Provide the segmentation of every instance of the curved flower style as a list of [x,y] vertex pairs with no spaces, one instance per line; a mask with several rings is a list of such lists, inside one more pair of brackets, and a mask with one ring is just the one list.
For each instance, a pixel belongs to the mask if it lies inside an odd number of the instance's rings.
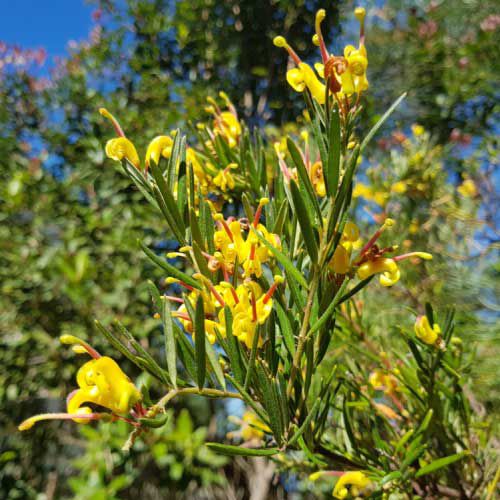
[[[124,373],[113,359],[105,356],[101,356],[90,345],[78,338],[70,335],[63,335],[60,340],[65,344],[75,344],[72,349],[78,353],[87,352],[93,359],[82,365],[77,374],[78,389],[69,394],[67,401],[67,413],[42,414],[31,417],[20,424],[18,428],[22,431],[30,429],[36,422],[43,420],[61,420],[70,419],[78,423],[87,423],[93,420],[112,418],[118,418],[130,412],[134,406],[139,405],[142,398],[141,393]],[[111,410],[111,413],[101,413],[93,410],[87,406],[83,406],[87,402]],[[138,408],[141,413],[143,408]]]
[[[274,45],[285,49],[295,64],[295,68],[288,70],[286,77],[289,84],[295,91],[302,92],[307,88],[315,100],[320,104],[324,104],[326,99],[326,86],[328,86],[328,91],[338,99],[344,96],[359,95],[368,89],[369,85],[366,74],[368,63],[368,59],[365,44],[364,22],[365,18],[365,8],[355,8],[355,16],[360,24],[360,31],[359,44],[357,48],[352,45],[347,45],[344,49],[342,56],[330,55],[326,47],[321,30],[321,24],[327,15],[324,9],[317,10],[315,24],[315,34],[312,42],[320,48],[322,62],[314,65],[317,75],[311,67],[302,61],[283,36],[278,36],[273,39]],[[318,76],[326,82],[319,81]]]
[[441,333],[441,329],[439,325],[435,323],[431,326],[427,316],[423,315],[417,317],[414,327],[416,336],[425,343],[430,345],[434,345],[438,339]]

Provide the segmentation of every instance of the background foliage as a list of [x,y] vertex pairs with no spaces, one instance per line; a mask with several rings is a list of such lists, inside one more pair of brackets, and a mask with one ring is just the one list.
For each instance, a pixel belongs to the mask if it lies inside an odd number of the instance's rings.
[[[35,56],[22,58],[10,47],[2,47],[0,106],[0,312],[1,350],[0,389],[1,449],[0,488],[7,498],[34,498],[43,491],[48,498],[156,498],[168,491],[203,498],[236,494],[252,495],[251,478],[270,467],[215,458],[203,444],[205,435],[222,436],[227,428],[227,406],[182,401],[175,404],[170,424],[150,437],[151,458],[141,453],[140,446],[127,456],[118,451],[127,432],[119,426],[86,427],[84,440],[71,425],[47,425],[20,437],[14,425],[32,412],[61,408],[61,395],[70,391],[74,370],[56,341],[61,333],[77,334],[103,344],[92,323],[95,317],[108,324],[116,317],[139,335],[145,347],[161,350],[144,281],[156,272],[137,249],[136,240],[146,234],[158,249],[168,249],[168,237],[157,216],[125,178],[104,158],[103,145],[109,130],[96,111],[103,103],[119,117],[126,132],[141,149],[150,137],[204,116],[205,96],[224,88],[250,125],[266,124],[269,137],[290,128],[301,108],[285,83],[286,57],[272,46],[272,36],[285,34],[306,58],[315,13],[321,2],[282,1],[276,2],[129,0],[96,3],[95,26],[87,41],[71,48],[67,57],[41,76]],[[365,183],[384,197],[383,204],[359,196],[357,210],[368,227],[384,213],[398,213],[398,237],[402,246],[426,248],[438,257],[425,270],[414,268],[406,288],[364,299],[365,334],[391,344],[390,323],[409,321],[400,304],[413,305],[432,295],[435,304],[457,303],[457,319],[469,353],[478,350],[470,363],[472,405],[488,419],[497,415],[500,390],[494,368],[498,354],[498,240],[497,192],[498,120],[495,53],[498,46],[499,23],[496,2],[469,1],[445,2],[389,2],[368,5],[369,90],[364,113],[369,124],[403,91],[409,90],[408,102],[365,157],[362,166]],[[354,5],[340,1],[337,7],[326,6],[331,30],[326,38],[336,48],[355,32],[346,16]],[[306,489],[289,474],[272,486],[273,494]],[[466,177],[474,180],[478,193],[467,197],[457,189]],[[391,192],[391,186],[403,178],[411,188],[404,193]],[[381,317],[379,301],[384,301],[392,317]],[[421,135],[410,128],[415,122],[425,127]]]

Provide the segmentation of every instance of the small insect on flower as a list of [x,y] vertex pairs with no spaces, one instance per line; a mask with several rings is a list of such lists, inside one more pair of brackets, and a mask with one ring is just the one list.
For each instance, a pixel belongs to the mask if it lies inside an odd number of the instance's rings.
[[[18,427],[21,431],[30,429],[36,422],[44,420],[71,420],[75,422],[84,424],[94,420],[111,420],[122,419],[134,425],[134,421],[123,416],[129,413],[141,416],[145,414],[141,404],[142,395],[113,359],[101,355],[87,343],[76,337],[69,335],[63,335],[60,339],[63,344],[73,344],[73,351],[80,353],[88,353],[93,359],[84,364],[79,370],[76,377],[79,388],[69,394],[67,398],[67,413],[50,413],[35,415],[22,422]],[[100,412],[85,405],[89,403],[112,411],[110,412]]]

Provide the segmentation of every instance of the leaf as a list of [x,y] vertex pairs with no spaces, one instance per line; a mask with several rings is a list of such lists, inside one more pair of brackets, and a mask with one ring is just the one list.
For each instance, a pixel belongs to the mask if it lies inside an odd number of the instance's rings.
[[262,237],[260,233],[251,226],[251,230],[257,235],[259,239],[271,252],[278,261],[284,267],[288,274],[289,279],[292,278],[299,284],[304,288],[307,289],[308,285],[304,277],[298,270],[290,259],[284,254],[272,245],[264,238]]
[[292,355],[295,353],[295,342],[291,324],[288,316],[277,300],[276,302],[276,309],[281,332],[283,339],[284,343],[289,351]]
[[287,148],[297,169],[300,181],[301,192],[303,192],[308,199],[307,202],[311,207],[313,207],[320,224],[322,223],[322,216],[317,197],[314,191],[314,188],[312,184],[301,153],[294,141],[289,137],[287,137]]
[[157,287],[156,286],[151,280],[148,280],[147,283],[150,293],[152,297],[153,303],[158,313],[161,313],[163,307],[161,297]]
[[279,400],[274,387],[274,379],[268,376],[261,363],[257,363],[255,366],[255,371],[257,376],[258,388],[262,391],[263,399],[263,405],[269,416],[269,423],[275,438],[278,444],[281,444],[283,432],[283,423]]
[[159,167],[152,162],[150,170],[157,185],[153,187],[153,193],[164,216],[170,228],[181,244],[185,244],[185,227],[175,199],[160,170]]
[[384,123],[394,111],[404,98],[406,97],[407,93],[405,92],[396,100],[378,121],[372,128],[368,133],[361,144],[360,152],[362,152],[366,147],[373,137]]
[[224,391],[226,391],[226,384],[223,371],[221,366],[217,358],[217,354],[207,338],[206,339],[205,347],[207,356],[210,364],[219,383]]
[[310,335],[317,331],[328,321],[331,316],[335,311],[336,307],[340,304],[341,299],[341,295],[342,295],[349,281],[350,280],[346,277],[344,281],[339,289],[336,293],[332,301],[328,307],[318,320],[314,323],[309,332],[309,336]]
[[180,280],[197,289],[201,289],[201,285],[192,277],[184,273],[177,268],[158,256],[142,242],[138,240],[139,245],[152,262],[166,271],[168,275]]
[[417,478],[430,473],[447,466],[471,454],[472,453],[468,450],[462,452],[435,460],[418,470],[415,476]]
[[244,383],[243,389],[247,392],[251,379],[255,362],[257,351],[259,340],[261,333],[260,328],[258,325],[253,339],[251,351]]
[[161,372],[159,373],[153,368],[142,358],[141,358],[135,354],[126,346],[110,331],[102,325],[99,321],[95,320],[95,324],[98,329],[112,346],[142,370],[146,371],[163,383],[165,383],[165,378]]
[[340,171],[341,134],[340,130],[340,118],[337,104],[332,111],[330,118],[329,138],[328,147],[328,162],[327,167],[323,169],[323,172],[325,177],[327,192],[330,197],[334,197],[336,194],[338,186]]
[[177,389],[177,368],[176,345],[172,318],[169,304],[167,299],[165,296],[163,300],[162,317],[164,334],[165,348],[165,352],[168,372],[173,386]]
[[226,336],[227,354],[236,380],[242,384],[244,380],[244,367],[241,358],[241,354],[239,346],[239,340],[232,334],[232,313],[229,307],[225,305],[224,309],[226,332]]
[[279,448],[245,448],[237,446],[221,444],[219,443],[206,443],[206,446],[215,452],[221,454],[231,456],[246,456],[250,457],[261,456],[271,456],[279,453]]
[[205,358],[206,354],[206,346],[205,323],[203,299],[201,294],[199,294],[196,303],[195,315],[193,323],[194,327],[195,341],[196,361],[197,377],[197,383],[199,388],[202,389],[205,383],[206,371],[206,362]]
[[293,446],[297,440],[298,440],[308,427],[315,415],[322,401],[320,398],[317,398],[305,420],[299,428],[288,442],[287,446]]
[[314,264],[318,262],[318,247],[316,237],[313,228],[313,222],[310,218],[306,209],[303,198],[295,181],[291,180],[290,183],[291,192],[295,211],[302,233],[304,244],[311,259]]
[[286,199],[283,199],[277,215],[275,220],[272,232],[276,234],[281,234],[283,231],[283,229],[288,211],[288,204]]

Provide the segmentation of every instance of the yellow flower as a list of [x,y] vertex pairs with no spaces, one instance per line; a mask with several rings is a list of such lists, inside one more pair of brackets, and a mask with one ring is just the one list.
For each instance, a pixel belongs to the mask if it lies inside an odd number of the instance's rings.
[[434,323],[432,328],[426,315],[417,317],[414,327],[416,336],[425,343],[431,345],[435,344],[438,338],[441,333],[441,329],[437,323]]
[[150,161],[153,160],[156,165],[158,165],[162,156],[167,159],[170,158],[172,151],[173,141],[172,137],[168,136],[157,136],[152,140],[148,146],[146,153],[145,162],[146,166],[149,167]]
[[[129,412],[131,408],[141,401],[142,397],[140,392],[123,372],[114,360],[106,356],[102,356],[87,343],[71,335],[62,335],[61,342],[67,344],[75,344],[72,349],[78,353],[87,352],[93,359],[82,365],[77,374],[78,389],[69,394],[67,401],[67,413],[49,413],[32,416],[18,426],[21,431],[30,429],[35,423],[44,420],[66,420],[70,419],[78,423],[84,423],[105,418],[118,417]],[[89,406],[83,406],[87,402],[111,410],[111,414],[94,411]]]
[[388,287],[394,285],[400,278],[400,272],[397,264],[393,259],[384,257],[379,257],[372,260],[369,260],[360,265],[357,271],[358,278],[362,280],[366,279],[375,274],[381,274],[379,280],[381,285]]
[[276,36],[273,41],[274,45],[278,47],[285,48],[295,63],[297,67],[292,69],[287,72],[287,80],[291,87],[298,92],[302,92],[307,88],[315,100],[320,104],[324,104],[326,92],[326,88],[324,84],[320,82],[313,70],[307,63],[302,62],[295,52],[287,42],[285,38],[281,36]]
[[120,161],[125,158],[131,162],[136,168],[140,169],[140,160],[136,149],[132,142],[128,139],[124,137],[119,137],[107,141],[105,148],[105,152],[107,157],[111,159],[116,161]]
[[245,239],[243,239],[241,224],[237,221],[226,222],[220,213],[214,215],[214,220],[218,223],[220,228],[214,234],[214,243],[217,250],[221,252],[225,264],[228,268],[232,267],[237,259],[239,264],[243,266],[245,278],[254,275],[259,278],[262,274],[262,264],[268,261],[270,257],[269,251],[265,245],[261,243],[254,230],[260,233],[266,241],[276,248],[281,248],[280,240],[277,235],[268,232],[264,225],[259,223],[262,207],[270,201],[266,198],[262,198],[259,203],[251,228]]
[[223,191],[233,190],[235,186],[235,181],[230,171],[232,169],[238,168],[238,165],[235,163],[230,163],[225,169],[221,169],[213,179],[213,183]]
[[343,474],[339,479],[335,485],[333,492],[333,497],[339,499],[343,499],[347,497],[349,493],[348,487],[350,487],[350,492],[353,497],[357,497],[359,493],[359,489],[363,489],[367,487],[371,482],[362,471],[350,471]]
[[398,385],[397,379],[393,375],[385,373],[381,370],[377,369],[370,374],[369,378],[369,382],[375,390],[380,390],[387,394],[391,394],[397,391]]
[[402,194],[406,192],[407,190],[407,186],[406,182],[402,181],[398,181],[391,186],[391,192],[399,194]]
[[465,179],[460,186],[458,186],[457,190],[462,196],[466,197],[473,198],[478,195],[478,191],[476,185],[473,180],[469,179]]
[[224,92],[220,92],[219,95],[224,101],[229,111],[222,111],[215,100],[210,97],[206,98],[209,104],[205,109],[214,116],[213,129],[213,133],[223,138],[228,144],[230,148],[235,147],[238,143],[242,132],[242,128],[237,115],[236,109],[228,97]]
[[413,135],[417,137],[422,136],[425,132],[425,128],[421,125],[417,124],[413,124],[411,128],[412,130]]
[[[89,361],[82,366],[77,374],[77,382],[80,388],[68,398],[67,408],[68,414],[77,413],[81,411],[88,413],[92,411],[89,407],[81,407],[85,403],[93,403],[108,409],[117,414],[126,414],[134,404],[141,400],[141,394],[112,358],[104,356],[90,361]],[[78,419],[74,419],[78,422],[83,423]]]
[[371,201],[382,207],[387,203],[388,195],[389,194],[378,191],[375,191],[370,187],[365,184],[361,183],[357,183],[354,187],[353,192],[353,197],[356,198],[361,197],[369,201]]
[[324,177],[323,172],[322,164],[319,160],[311,166],[310,173],[311,182],[317,195],[323,198],[326,194],[326,189]]
[[252,439],[257,439],[261,440],[264,436],[265,433],[270,433],[271,431],[268,426],[263,423],[254,413],[248,411],[243,414],[243,421],[246,425],[242,426],[242,436],[245,441],[248,441]]

